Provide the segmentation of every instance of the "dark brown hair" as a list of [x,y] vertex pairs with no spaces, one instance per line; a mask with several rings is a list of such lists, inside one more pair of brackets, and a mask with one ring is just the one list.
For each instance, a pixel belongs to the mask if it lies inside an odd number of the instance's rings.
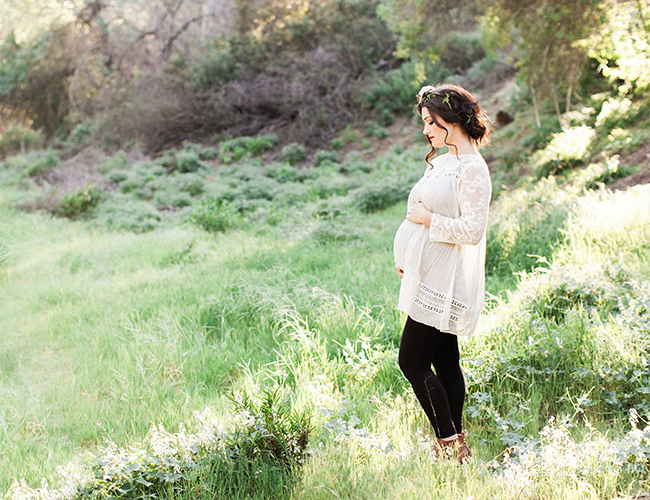
[[[489,144],[490,132],[487,116],[480,106],[476,98],[461,86],[454,84],[442,84],[435,87],[431,86],[423,87],[418,96],[419,101],[415,108],[421,116],[423,108],[427,108],[435,124],[441,128],[446,129],[438,122],[437,117],[450,124],[459,124],[475,146],[483,146]],[[435,147],[431,145],[432,149],[426,156],[427,164],[436,153]]]

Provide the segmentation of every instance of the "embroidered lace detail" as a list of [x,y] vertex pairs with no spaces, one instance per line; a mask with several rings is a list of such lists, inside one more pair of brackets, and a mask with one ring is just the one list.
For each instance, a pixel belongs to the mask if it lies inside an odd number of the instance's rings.
[[450,178],[454,178],[458,179],[460,178],[460,174],[459,173],[454,171],[450,172],[442,173],[436,173],[436,169],[432,168],[429,168],[425,174],[426,177],[430,179]]
[[[444,314],[444,306],[446,299],[446,295],[435,291],[420,283],[418,288],[418,292],[414,300],[414,303],[427,310],[441,315]],[[451,301],[450,321],[458,321],[460,315],[462,315],[468,309],[466,305],[456,300]]]
[[431,218],[430,231],[430,240],[457,244],[474,245],[480,242],[486,229],[487,217],[491,195],[491,185],[487,168],[481,160],[470,159],[462,161],[461,172],[458,185],[458,194],[460,217],[452,218],[434,213]]

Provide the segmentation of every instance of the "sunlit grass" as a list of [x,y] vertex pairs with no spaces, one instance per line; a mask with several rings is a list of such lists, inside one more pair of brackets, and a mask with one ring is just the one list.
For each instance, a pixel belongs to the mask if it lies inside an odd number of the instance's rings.
[[[476,337],[461,344],[469,391],[465,421],[474,457],[466,467],[433,458],[427,422],[397,367],[396,354],[403,317],[394,307],[399,282],[392,265],[392,238],[405,210],[402,203],[375,215],[358,215],[342,223],[363,238],[323,242],[309,232],[259,225],[212,236],[186,224],[142,234],[115,232],[41,215],[17,212],[0,199],[0,232],[10,257],[0,269],[0,318],[4,331],[0,341],[0,447],[0,486],[5,492],[16,477],[36,487],[43,476],[56,485],[56,468],[86,452],[100,453],[107,440],[125,446],[142,442],[154,423],[175,430],[180,422],[190,427],[194,411],[209,407],[222,416],[232,411],[225,394],[242,387],[256,394],[275,386],[294,403],[311,408],[315,424],[308,461],[299,476],[280,491],[298,498],[606,498],[643,489],[644,474],[627,472],[604,450],[629,432],[628,409],[635,407],[643,419],[648,419],[647,318],[641,311],[647,301],[650,195],[646,186],[618,194],[584,193],[549,180],[525,191],[512,191],[495,204],[490,228],[506,264],[495,259],[488,289],[494,294]],[[172,486],[164,495],[175,498],[200,498],[215,486],[197,475],[185,489]],[[548,455],[558,444],[578,466],[561,468]],[[541,248],[541,269],[535,270],[528,248]],[[509,463],[502,454],[512,445],[529,456],[515,454]],[[536,443],[542,429],[556,441]],[[511,291],[498,293],[505,282]],[[518,278],[509,273],[526,269]]]

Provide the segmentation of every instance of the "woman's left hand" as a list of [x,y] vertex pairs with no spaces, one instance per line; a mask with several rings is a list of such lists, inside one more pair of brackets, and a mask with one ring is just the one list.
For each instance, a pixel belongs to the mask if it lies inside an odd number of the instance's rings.
[[426,227],[430,227],[432,212],[425,208],[424,204],[421,202],[417,202],[407,213],[406,219],[414,223],[418,224],[422,224],[426,226]]

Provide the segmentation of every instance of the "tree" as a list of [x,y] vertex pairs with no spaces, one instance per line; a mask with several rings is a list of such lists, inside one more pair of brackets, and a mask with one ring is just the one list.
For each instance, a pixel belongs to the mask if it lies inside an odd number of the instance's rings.
[[566,112],[570,107],[571,96],[578,78],[588,59],[587,50],[580,44],[600,28],[603,10],[608,0],[575,0],[571,2],[560,0],[482,0],[482,5],[485,11],[485,22],[497,26],[501,33],[513,33],[511,39],[517,40],[521,54],[518,64],[520,70],[519,77],[529,85],[537,111],[537,102],[539,98],[552,97],[559,117],[560,111],[558,92],[562,91],[566,92]]
[[626,92],[632,90],[638,92],[650,91],[650,0],[629,0],[627,1],[609,1],[606,11],[606,19],[601,29],[594,33],[587,39],[582,44],[590,56],[598,61],[603,75],[613,82],[622,82],[621,91]]

